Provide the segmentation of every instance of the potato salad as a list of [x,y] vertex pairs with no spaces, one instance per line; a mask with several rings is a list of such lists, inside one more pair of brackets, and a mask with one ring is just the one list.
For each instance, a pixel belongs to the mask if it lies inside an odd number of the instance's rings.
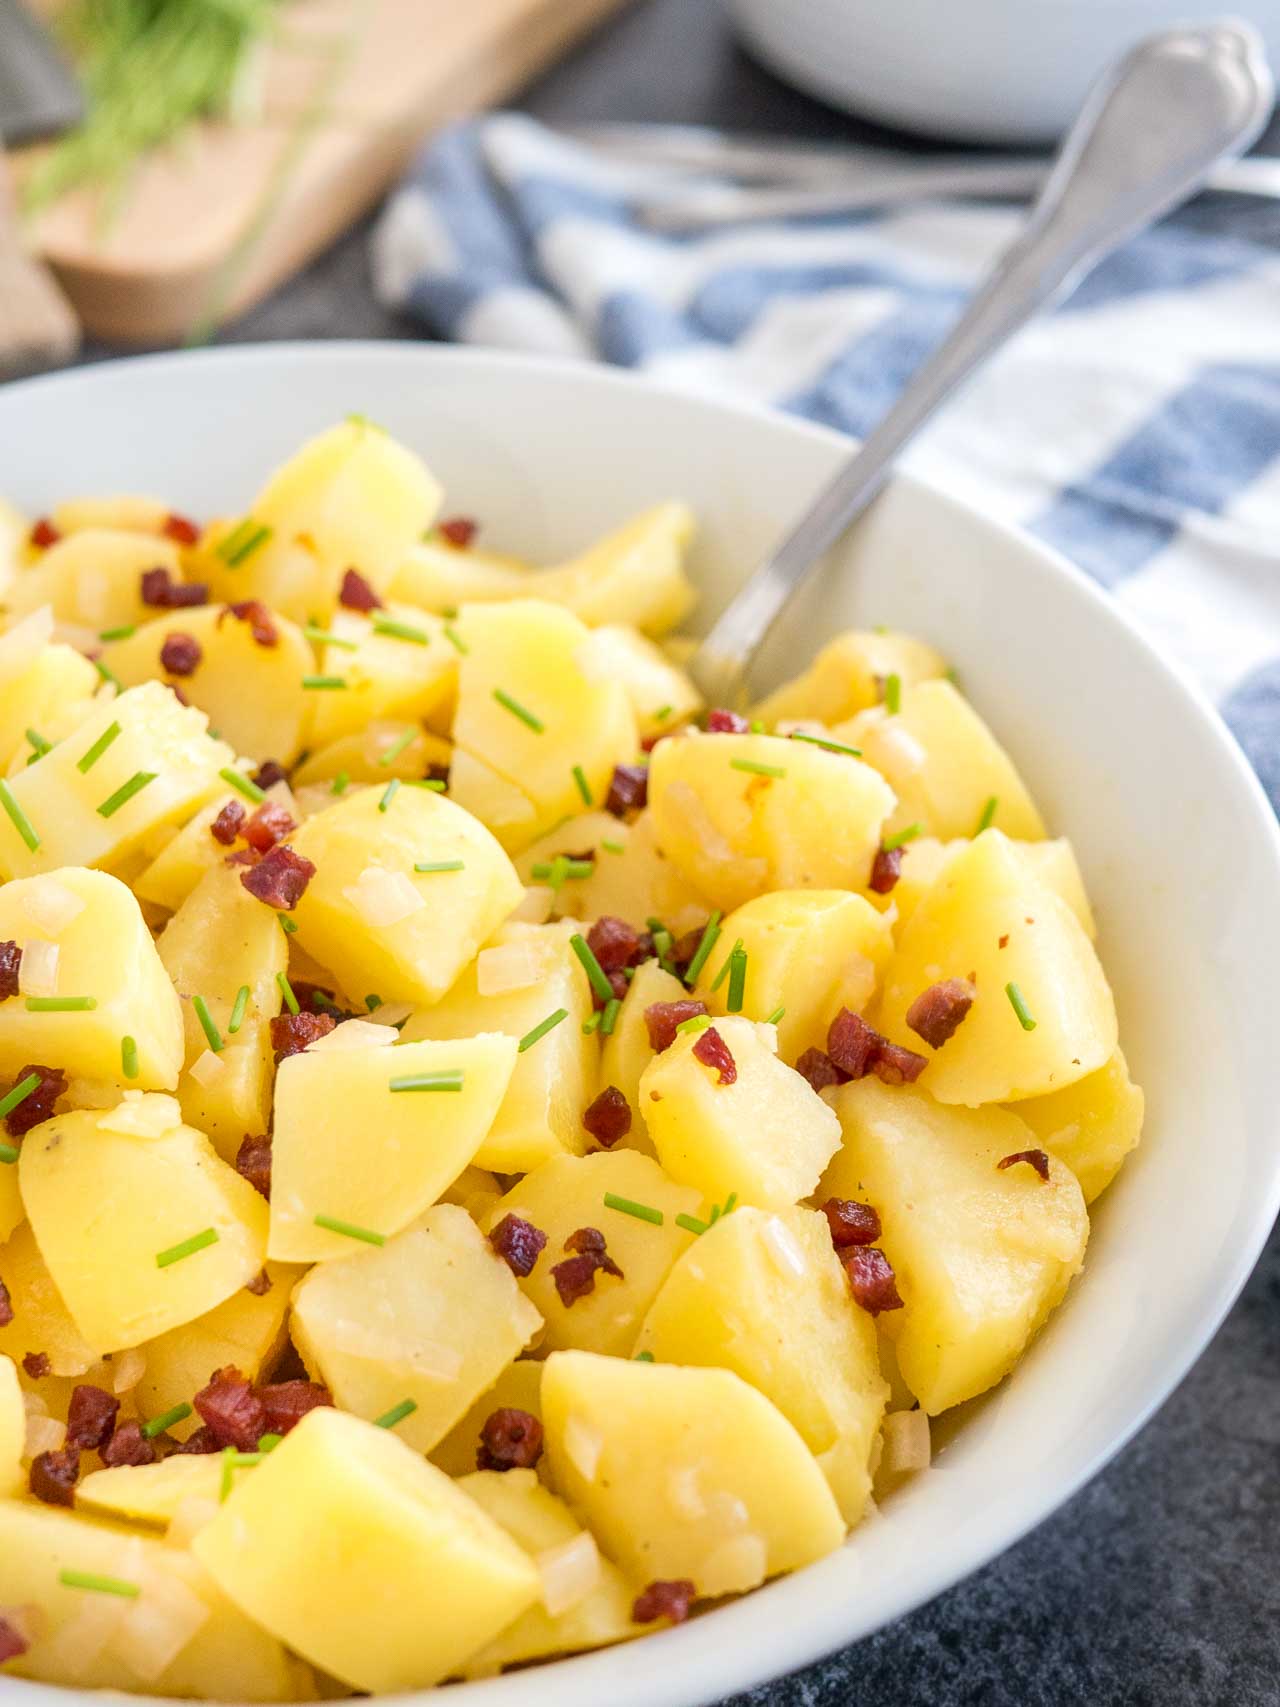
[[492,550],[412,450],[357,416],[302,446],[238,515],[191,519],[146,496],[75,498],[37,518],[0,506],[0,1674],[68,1685],[251,1704],[419,1689],[657,1633],[833,1552],[931,1456],[930,1423],[1006,1379],[1083,1267],[1092,1204],[1138,1141],[1142,1121],[1077,861],[933,645],[883,628],[828,635],[805,671],[749,710],[704,705],[687,673],[692,515],[664,501],[562,564],[538,567]]

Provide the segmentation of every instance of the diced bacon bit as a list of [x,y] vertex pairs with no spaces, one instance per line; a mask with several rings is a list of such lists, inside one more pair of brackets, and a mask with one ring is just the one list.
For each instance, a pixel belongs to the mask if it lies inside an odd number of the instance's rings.
[[272,1289],[272,1281],[265,1267],[255,1278],[245,1284],[244,1290],[256,1297],[266,1296]]
[[197,639],[190,634],[178,632],[167,635],[160,650],[159,661],[164,671],[174,676],[185,677],[192,675],[202,659],[202,650]]
[[191,1434],[188,1438],[175,1449],[174,1455],[207,1455],[222,1450],[216,1431],[208,1426],[202,1426]]
[[879,1247],[855,1245],[841,1255],[856,1303],[873,1316],[886,1311],[902,1308],[904,1303],[898,1292],[894,1271],[886,1255]]
[[61,540],[62,534],[47,517],[40,517],[33,525],[28,536],[30,544],[37,549],[46,550]]
[[97,1450],[112,1435],[119,1409],[119,1400],[99,1387],[89,1384],[79,1384],[73,1390],[69,1404],[67,1420],[67,1443],[90,1450]]
[[718,1072],[718,1085],[723,1086],[737,1082],[736,1064],[732,1054],[719,1031],[712,1025],[699,1034],[692,1048],[693,1057],[704,1065]]
[[623,1273],[607,1252],[604,1235],[596,1228],[583,1227],[570,1234],[564,1245],[565,1250],[576,1254],[554,1266],[551,1272],[560,1300],[566,1308],[594,1291],[596,1272],[602,1270],[623,1280]]
[[170,512],[163,523],[162,532],[164,536],[183,546],[190,547],[194,546],[199,542],[200,532],[198,524],[180,513]]
[[253,639],[258,645],[269,648],[278,645],[279,636],[272,614],[262,602],[257,600],[248,600],[230,604],[218,615],[218,627],[228,615],[249,624]]
[[286,1012],[270,1020],[270,1037],[277,1064],[290,1056],[303,1052],[310,1043],[334,1030],[337,1022],[332,1015],[302,1011],[296,1015]]
[[80,1451],[75,1445],[68,1445],[59,1450],[41,1452],[31,1462],[29,1476],[29,1488],[34,1497],[46,1504],[73,1507],[75,1502],[74,1491],[80,1468]]
[[882,1082],[892,1086],[915,1082],[927,1064],[928,1059],[907,1048],[881,1040],[877,1047],[872,1069]]
[[286,844],[276,844],[259,863],[241,874],[241,884],[259,900],[278,910],[292,911],[317,869],[310,860],[298,854]]
[[526,1278],[532,1271],[547,1242],[547,1235],[533,1224],[509,1212],[493,1227],[488,1236],[493,1249],[518,1278]]
[[272,1143],[270,1136],[256,1136],[245,1134],[235,1159],[235,1170],[263,1197],[269,1201],[271,1189]]
[[664,1618],[673,1624],[682,1623],[688,1618],[692,1602],[696,1597],[696,1588],[692,1581],[684,1579],[666,1581],[656,1580],[649,1583],[633,1603],[632,1616],[635,1623],[651,1623]]
[[839,1251],[847,1247],[872,1245],[881,1236],[881,1222],[877,1211],[871,1206],[855,1200],[846,1200],[832,1197],[822,1205],[822,1211],[828,1220],[833,1245]]
[[899,846],[891,849],[880,847],[874,856],[869,884],[872,891],[879,894],[889,894],[900,880],[905,848]]
[[815,1092],[844,1082],[845,1077],[823,1050],[810,1048],[805,1050],[795,1063],[795,1069],[810,1085]]
[[10,1294],[4,1281],[0,1278],[0,1328],[9,1326],[15,1318]]
[[661,1053],[674,1042],[678,1025],[689,1019],[708,1014],[708,1009],[702,1001],[690,998],[668,1002],[655,1003],[646,1007],[644,1015],[651,1048],[657,1053]]
[[972,1007],[976,992],[972,984],[964,980],[948,979],[932,984],[913,1001],[906,1013],[906,1024],[933,1049],[939,1049],[951,1038]]
[[628,812],[642,810],[647,803],[648,777],[648,765],[623,765],[615,766],[605,802],[605,809],[614,816],[624,818]]
[[355,568],[346,568],[339,592],[339,603],[349,609],[364,613],[383,607],[383,601],[369,582]]
[[24,1371],[33,1380],[43,1379],[49,1375],[51,1367],[49,1357],[44,1352],[27,1352],[22,1359]]
[[442,520],[437,525],[437,532],[452,546],[459,549],[466,549],[471,545],[478,531],[479,525],[475,519],[463,515]]
[[68,1080],[61,1070],[37,1064],[29,1064],[20,1068],[13,1081],[15,1085],[32,1074],[38,1074],[41,1082],[5,1117],[5,1127],[10,1136],[23,1136],[35,1126],[50,1118],[58,1098],[66,1092]]
[[716,708],[709,711],[706,720],[706,729],[708,733],[722,733],[743,734],[749,732],[749,721],[739,714],[725,708]]
[[28,1650],[30,1644],[26,1638],[5,1615],[0,1614],[0,1666],[25,1654]]
[[267,759],[252,774],[252,780],[259,788],[266,790],[279,783],[287,780],[287,771],[281,764],[272,759]]
[[[587,936],[587,943],[605,974],[613,974],[635,964],[645,957],[640,951],[647,933],[642,933],[626,921],[615,916],[603,915],[592,924]],[[649,937],[648,950],[652,954],[652,939]]]
[[163,685],[167,687],[181,706],[187,707],[191,703],[179,685],[176,681],[167,681]]
[[263,1404],[250,1383],[236,1368],[229,1366],[215,1372],[208,1385],[194,1396],[193,1405],[202,1422],[213,1432],[220,1447],[230,1446],[246,1451],[255,1449],[260,1436],[268,1431]]
[[1004,934],[999,937],[998,942],[998,948],[1002,950],[1007,947],[1009,940],[1009,934]]
[[630,1132],[632,1124],[632,1111],[625,1094],[617,1087],[609,1085],[597,1096],[584,1112],[583,1119],[584,1128],[603,1149],[610,1149]]
[[1049,1155],[1042,1149],[1031,1149],[1007,1155],[997,1163],[998,1170],[1005,1170],[1019,1163],[1026,1163],[1034,1169],[1043,1182],[1048,1182],[1050,1177]]
[[21,949],[16,941],[0,942],[0,1000],[9,999],[19,993],[19,977],[22,953]]
[[915,1081],[928,1063],[926,1058],[887,1040],[858,1015],[845,1008],[840,1011],[829,1028],[827,1052],[833,1064],[846,1079],[860,1079],[873,1071],[885,1084],[896,1085]]
[[104,1466],[111,1468],[124,1466],[135,1467],[152,1464],[157,1461],[158,1453],[152,1441],[143,1435],[140,1423],[135,1419],[128,1419],[119,1424],[106,1442],[100,1447],[100,1455]]
[[230,801],[224,805],[210,824],[210,835],[223,846],[230,846],[234,843],[247,816],[245,807],[238,801]]
[[296,1379],[262,1386],[257,1389],[257,1397],[262,1407],[265,1420],[264,1432],[284,1435],[290,1432],[304,1416],[314,1409],[333,1405],[333,1399],[328,1387],[303,1379]]
[[141,572],[140,593],[142,603],[152,608],[172,610],[203,605],[208,601],[208,585],[204,583],[184,583],[175,579],[167,567],[158,566]]
[[245,841],[258,852],[265,854],[298,826],[285,807],[278,802],[269,800],[259,806],[245,824],[241,833]]
[[505,1407],[494,1411],[482,1425],[477,1460],[477,1469],[504,1472],[516,1468],[531,1469],[539,1461],[543,1446],[543,1426],[536,1417],[520,1409]]

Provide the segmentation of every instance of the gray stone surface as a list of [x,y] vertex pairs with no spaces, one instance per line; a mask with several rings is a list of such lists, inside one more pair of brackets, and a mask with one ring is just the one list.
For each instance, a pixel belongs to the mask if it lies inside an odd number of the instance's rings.
[[[934,1707],[1247,1707],[1280,1702],[1280,1241],[1270,1249],[1213,1345],[1161,1413],[1091,1486],[1003,1558],[931,1604],[843,1654],[738,1700],[734,1707],[883,1707],[922,1703]],[[823,109],[780,85],[735,50],[714,0],[642,0],[527,93],[522,104],[546,119],[649,118],[866,137],[881,134]],[[277,295],[224,334],[227,340],[418,336],[416,327],[379,309],[371,297],[364,230],[356,230]],[[1204,198],[1185,219],[1265,241],[1280,240],[1280,204]]]

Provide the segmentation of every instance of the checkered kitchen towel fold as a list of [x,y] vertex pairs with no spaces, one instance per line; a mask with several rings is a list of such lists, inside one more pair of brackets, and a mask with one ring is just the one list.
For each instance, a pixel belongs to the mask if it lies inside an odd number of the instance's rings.
[[[1025,330],[932,426],[906,458],[908,467],[1037,534],[1096,577],[1216,699],[1280,810],[1280,256],[1258,242],[1168,221],[1109,259],[1056,315]],[[965,203],[921,205],[875,215],[764,224],[676,237],[654,235],[632,217],[628,198],[642,180],[517,114],[498,114],[437,139],[391,202],[374,237],[375,276],[384,300],[414,313],[440,338],[611,361],[705,393],[770,403],[860,436],[875,422],[1017,225],[1019,211]]]

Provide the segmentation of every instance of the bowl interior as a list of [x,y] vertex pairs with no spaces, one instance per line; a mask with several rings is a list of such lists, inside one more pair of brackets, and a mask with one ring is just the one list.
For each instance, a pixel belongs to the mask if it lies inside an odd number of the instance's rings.
[[[1280,961],[1280,852],[1271,812],[1224,728],[1086,581],[1038,547],[920,484],[899,479],[775,634],[760,668],[763,683],[797,669],[839,627],[880,622],[921,633],[954,660],[964,687],[1010,749],[1055,829],[1074,838],[1099,918],[1103,958],[1117,991],[1124,1047],[1148,1097],[1147,1139],[1097,1213],[1084,1276],[1010,1382],[975,1408],[935,1465],[829,1560],[647,1643],[642,1664],[625,1648],[464,1687],[475,1703],[671,1707],[710,1701],[807,1661],[882,1624],[984,1562],[1060,1503],[1131,1434],[1183,1373],[1219,1322],[1266,1237],[1280,1194],[1274,1111],[1280,1100],[1280,1059],[1269,1037],[1272,968]],[[244,349],[112,365],[0,390],[0,488],[33,515],[67,494],[148,489],[197,517],[244,508],[266,471],[305,436],[357,410],[414,444],[446,483],[449,510],[481,517],[485,541],[548,562],[577,549],[632,510],[671,495],[689,499],[703,520],[695,567],[711,613],[848,449],[838,436],[785,419],[675,395],[613,373],[468,352],[351,345]],[[11,1680],[14,1704],[49,1695]]]

